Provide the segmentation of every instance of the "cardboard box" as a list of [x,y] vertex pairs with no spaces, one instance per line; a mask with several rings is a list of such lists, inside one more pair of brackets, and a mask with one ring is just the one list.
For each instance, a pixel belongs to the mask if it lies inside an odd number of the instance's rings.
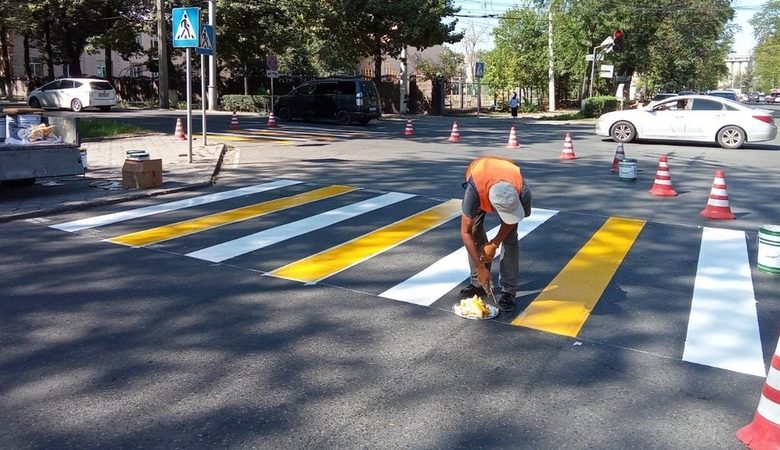
[[122,170],[122,185],[126,188],[153,188],[162,186],[162,159],[146,160],[131,160],[127,159],[124,163]]

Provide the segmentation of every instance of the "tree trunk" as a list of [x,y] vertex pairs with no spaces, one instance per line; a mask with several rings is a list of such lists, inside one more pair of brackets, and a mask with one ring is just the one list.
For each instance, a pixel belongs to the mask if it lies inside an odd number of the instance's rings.
[[10,62],[8,46],[9,45],[8,32],[7,28],[4,25],[0,27],[0,46],[2,46],[2,58],[5,77],[5,93],[7,98],[12,98],[12,79],[13,75],[11,62]]
[[50,24],[48,20],[44,22],[44,38],[45,42],[44,47],[44,51],[46,59],[47,69],[47,76],[48,80],[53,80],[55,77],[54,71],[53,50],[51,40],[51,35]]
[[381,37],[379,33],[375,33],[374,61],[374,78],[375,82],[378,86],[381,81],[382,76],[381,71],[383,55],[382,56]]
[[110,81],[114,80],[113,79],[113,68],[112,51],[112,47],[110,43],[106,43],[104,50],[105,70],[105,78]]

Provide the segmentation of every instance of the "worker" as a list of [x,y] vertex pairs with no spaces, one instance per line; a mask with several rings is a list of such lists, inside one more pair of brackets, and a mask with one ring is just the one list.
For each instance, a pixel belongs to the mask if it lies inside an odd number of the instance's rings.
[[[465,190],[462,206],[461,227],[461,236],[468,254],[471,271],[470,283],[460,291],[461,298],[469,298],[475,295],[485,297],[487,289],[492,289],[490,267],[499,245],[501,246],[499,278],[501,293],[498,301],[499,311],[508,312],[515,309],[515,297],[518,286],[519,267],[518,222],[531,214],[531,191],[528,184],[524,182],[520,167],[507,158],[487,156],[474,160],[469,166],[466,172],[466,182],[462,184]],[[496,236],[488,242],[484,226],[486,213],[496,212],[501,223],[500,228]]]

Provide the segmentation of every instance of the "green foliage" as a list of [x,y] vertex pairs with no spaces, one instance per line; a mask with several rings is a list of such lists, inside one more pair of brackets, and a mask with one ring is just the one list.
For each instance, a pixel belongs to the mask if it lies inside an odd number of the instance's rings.
[[438,60],[434,60],[429,58],[425,58],[418,54],[415,62],[417,70],[421,73],[425,79],[431,79],[438,75],[443,77],[448,80],[458,76],[463,76],[464,72],[464,56],[444,46]]
[[764,10],[753,17],[750,22],[755,27],[758,43],[754,51],[754,65],[753,74],[758,91],[768,92],[780,85],[780,33],[778,29],[780,22],[780,0],[772,0],[766,6]]
[[590,118],[599,116],[605,113],[617,110],[619,103],[619,98],[612,96],[598,96],[585,99],[581,112],[583,117]]
[[221,97],[222,109],[226,111],[259,112],[264,112],[269,111],[270,100],[270,96],[238,95],[225,95]]

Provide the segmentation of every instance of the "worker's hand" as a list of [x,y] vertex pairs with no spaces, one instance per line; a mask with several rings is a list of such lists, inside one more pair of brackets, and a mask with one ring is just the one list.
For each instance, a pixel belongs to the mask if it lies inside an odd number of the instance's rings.
[[483,265],[479,265],[476,269],[476,273],[479,284],[486,290],[487,290],[491,282],[490,271]]
[[486,263],[490,263],[495,256],[498,246],[499,245],[489,242],[482,248],[481,262]]

